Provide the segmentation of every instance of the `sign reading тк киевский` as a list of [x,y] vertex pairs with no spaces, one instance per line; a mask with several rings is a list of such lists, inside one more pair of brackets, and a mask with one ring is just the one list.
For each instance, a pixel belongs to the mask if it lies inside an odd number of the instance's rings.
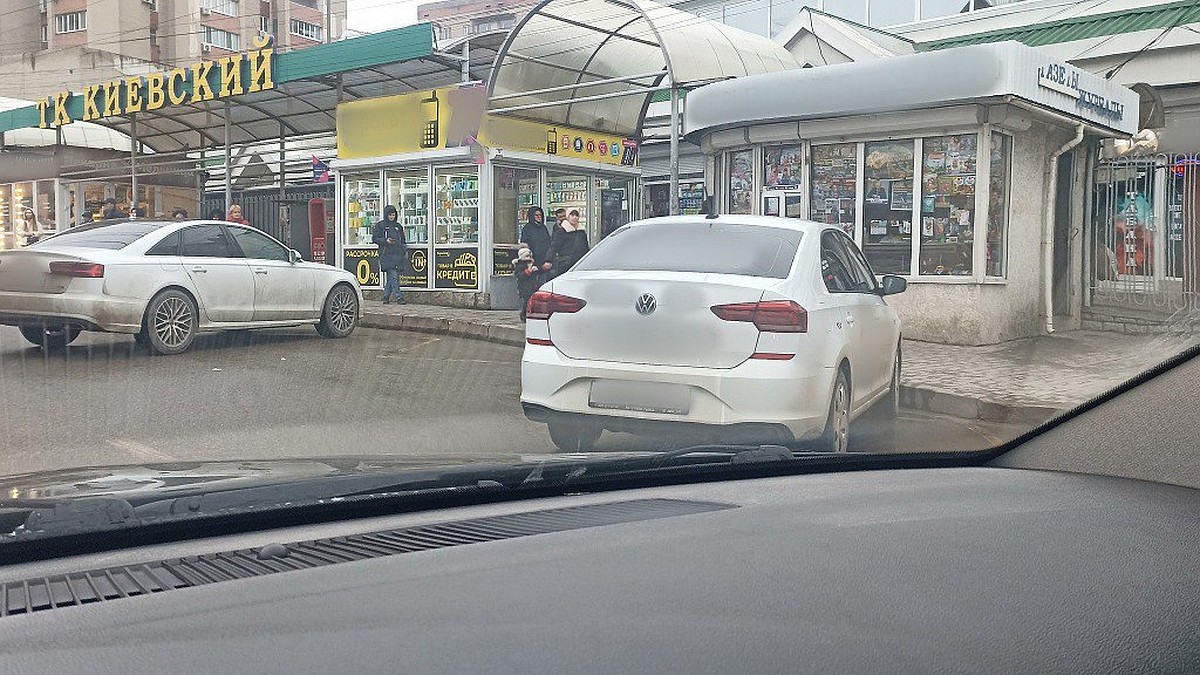
[[58,127],[77,121],[89,121],[159,109],[169,105],[191,104],[273,89],[273,40],[269,35],[255,38],[254,50],[167,71],[123,78],[85,87],[81,94],[65,91],[37,101],[40,128]]

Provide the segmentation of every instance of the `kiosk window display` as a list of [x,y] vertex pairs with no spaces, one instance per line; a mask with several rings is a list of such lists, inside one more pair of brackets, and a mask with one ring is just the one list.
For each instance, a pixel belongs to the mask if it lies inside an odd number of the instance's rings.
[[911,273],[914,163],[914,140],[865,143],[864,160],[864,221],[862,227],[862,249],[876,274],[898,274],[907,275]]

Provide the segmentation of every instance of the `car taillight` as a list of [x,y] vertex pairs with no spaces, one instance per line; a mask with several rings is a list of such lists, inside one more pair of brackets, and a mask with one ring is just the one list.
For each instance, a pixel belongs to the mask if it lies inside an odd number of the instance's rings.
[[75,277],[92,278],[104,278],[104,265],[96,263],[75,261],[54,261],[49,264],[49,269],[51,274]]
[[537,291],[529,298],[526,315],[528,319],[547,319],[555,313],[574,313],[579,311],[587,304],[584,300],[545,291]]
[[714,314],[723,320],[738,322],[751,322],[762,332],[807,333],[807,311],[796,302],[788,300],[771,301],[740,303],[714,306],[711,308]]

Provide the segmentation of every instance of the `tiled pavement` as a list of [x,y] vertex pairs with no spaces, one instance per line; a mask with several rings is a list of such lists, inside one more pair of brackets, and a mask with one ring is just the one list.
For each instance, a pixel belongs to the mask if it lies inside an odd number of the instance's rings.
[[[991,421],[1037,423],[1057,412],[1081,404],[1199,342],[1200,335],[1190,331],[1177,334],[1135,335],[1096,331],[1071,331],[982,347],[953,346],[906,340],[903,345],[902,397],[905,407]],[[524,330],[516,311],[451,308],[417,304],[385,305],[375,300],[366,301],[362,326],[448,334],[519,346],[524,343]]]

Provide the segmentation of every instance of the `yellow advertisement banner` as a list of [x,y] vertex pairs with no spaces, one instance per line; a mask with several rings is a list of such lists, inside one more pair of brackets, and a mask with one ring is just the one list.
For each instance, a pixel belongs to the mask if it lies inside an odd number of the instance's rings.
[[421,151],[469,146],[480,162],[485,147],[533,152],[547,155],[589,160],[614,165],[637,166],[638,145],[635,140],[613,135],[490,114],[486,113],[487,95],[485,86],[473,85],[420,91],[401,95],[341,103],[337,109],[338,158],[353,159],[412,153]]

